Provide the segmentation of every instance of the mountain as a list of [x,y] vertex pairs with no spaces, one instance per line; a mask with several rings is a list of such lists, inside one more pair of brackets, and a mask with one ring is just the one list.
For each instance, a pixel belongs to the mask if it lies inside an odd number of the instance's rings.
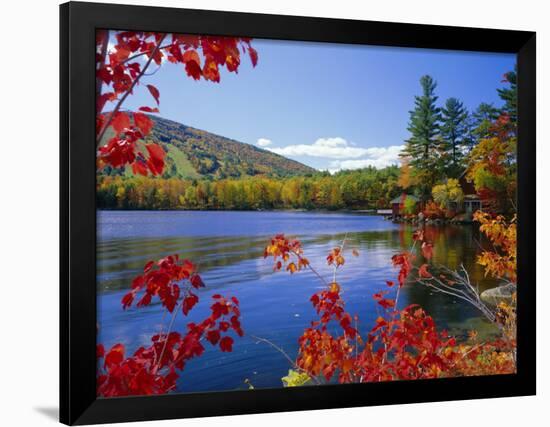
[[[196,179],[209,177],[214,178],[244,177],[248,176],[263,175],[275,177],[310,174],[315,173],[315,169],[266,150],[205,131],[187,126],[177,122],[150,115],[155,124],[146,141],[147,143],[154,142],[162,146],[166,153],[166,163],[163,177],[168,178],[172,177]],[[103,174],[117,174],[132,175],[131,167],[124,170],[114,170],[110,168],[104,168]]]

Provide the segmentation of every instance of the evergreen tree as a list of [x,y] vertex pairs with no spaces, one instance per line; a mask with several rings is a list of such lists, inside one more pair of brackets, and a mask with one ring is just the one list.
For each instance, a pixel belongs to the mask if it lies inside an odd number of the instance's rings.
[[517,123],[517,65],[514,70],[507,72],[504,76],[504,80],[510,84],[510,87],[498,89],[498,93],[500,97],[505,103],[502,109],[502,112],[507,113],[513,123]]
[[487,121],[491,122],[497,119],[499,114],[499,110],[491,103],[482,102],[476,109],[473,114],[473,116],[477,125],[481,124],[483,122]]
[[484,103],[480,103],[479,105],[472,115],[473,134],[476,140],[486,138],[490,136],[490,128],[493,122],[498,118],[499,114],[499,110],[492,104]]
[[463,147],[468,145],[469,130],[468,127],[468,112],[461,101],[456,98],[448,98],[442,111],[441,135],[443,140],[443,150],[442,167],[446,170],[448,177],[457,177],[461,170],[461,165],[463,157]]
[[435,94],[436,83],[431,76],[426,75],[421,77],[420,82],[422,89],[422,95],[415,97],[415,106],[414,110],[410,111],[410,119],[407,130],[411,133],[411,137],[406,141],[406,145],[401,156],[410,158],[410,165],[414,174],[422,188],[422,193],[428,196],[433,185],[437,180],[439,175],[437,165],[439,157],[439,151],[441,143],[439,123],[441,119],[441,110],[435,105],[438,98]]

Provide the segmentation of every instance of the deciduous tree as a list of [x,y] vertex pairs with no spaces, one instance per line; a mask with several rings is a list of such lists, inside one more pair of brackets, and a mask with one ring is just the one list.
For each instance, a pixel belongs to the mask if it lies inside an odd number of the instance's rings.
[[[97,30],[96,35],[96,143],[98,147],[98,167],[110,166],[117,169],[130,164],[134,173],[144,175],[150,174],[159,175],[163,174],[165,153],[161,147],[155,144],[145,144],[144,149],[137,145],[150,133],[154,122],[144,113],[159,113],[160,92],[153,84],[144,84],[153,99],[153,106],[142,106],[135,112],[122,111],[125,100],[143,83],[143,78],[153,66],[160,67],[165,59],[171,63],[182,65],[187,75],[195,80],[202,79],[216,83],[220,82],[220,68],[224,67],[230,72],[237,72],[241,61],[241,52],[247,52],[253,65],[256,66],[258,56],[249,38],[221,37],[134,31],[117,31],[112,34],[106,30]],[[107,112],[103,111],[110,102],[113,106],[112,111]],[[109,47],[111,41],[114,47]]]

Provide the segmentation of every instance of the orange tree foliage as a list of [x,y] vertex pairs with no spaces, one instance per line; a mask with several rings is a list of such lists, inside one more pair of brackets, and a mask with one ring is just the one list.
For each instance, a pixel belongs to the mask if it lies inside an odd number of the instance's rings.
[[236,297],[226,298],[218,294],[212,296],[211,315],[198,323],[188,322],[185,332],[170,331],[179,309],[186,317],[199,300],[195,290],[205,286],[194,264],[188,260],[182,260],[176,255],[172,255],[155,262],[151,261],[146,264],[142,274],[134,279],[130,290],[121,300],[123,309],[129,309],[137,298],[137,308],[150,305],[154,299],[158,299],[167,312],[172,314],[169,330],[153,335],[149,347],[140,347],[130,356],[126,356],[125,346],[120,343],[114,344],[107,352],[102,344],[97,345],[98,370],[97,377],[97,395],[106,397],[163,394],[174,390],[179,376],[178,372],[183,370],[188,361],[203,354],[204,350],[203,342],[207,341],[214,346],[218,346],[222,352],[231,352],[234,340],[229,334],[230,330],[238,336],[243,336],[240,320],[239,302]]
[[[503,111],[497,119],[490,124],[486,137],[479,142],[468,155],[467,179],[474,183],[476,191],[484,202],[484,210],[501,213],[505,213],[515,209],[515,196],[517,185],[517,162],[516,158],[517,140],[517,120],[515,112]],[[504,90],[512,95],[515,90],[515,73],[507,73],[504,77],[504,82],[510,83],[513,89]]]
[[401,160],[400,175],[397,183],[399,187],[405,190],[416,185],[417,185],[417,181],[413,175],[413,169],[410,164],[411,159],[408,157],[403,157]]
[[505,212],[508,201],[515,199],[516,183],[516,174],[515,167],[512,167],[510,157],[515,156],[516,148],[516,139],[503,141],[496,137],[481,140],[479,144],[475,147],[470,154],[470,164],[467,175],[468,179],[474,183],[477,192],[480,196],[484,203],[484,207],[489,209],[494,212]]
[[445,216],[445,210],[437,203],[433,201],[428,201],[425,206],[423,210],[423,214],[425,218],[430,219],[444,218]]
[[[302,264],[304,269],[310,269],[324,284],[325,288],[312,296],[310,300],[318,317],[303,333],[299,340],[299,349],[294,368],[318,383],[335,379],[340,383],[381,381],[508,373],[515,372],[515,361],[511,354],[511,343],[502,339],[487,343],[475,343],[477,334],[473,331],[468,342],[460,343],[446,332],[438,330],[432,317],[416,304],[410,305],[402,309],[397,308],[399,292],[407,281],[419,278],[432,277],[428,267],[433,251],[432,243],[426,240],[423,231],[414,232],[414,241],[411,251],[397,254],[392,257],[392,263],[398,270],[397,282],[386,280],[386,289],[373,295],[382,312],[366,335],[362,335],[358,328],[359,319],[346,311],[341,285],[336,282],[336,271],[345,265],[344,243],[331,251],[327,257],[327,263],[335,268],[331,282],[326,280],[307,262]],[[276,270],[280,270],[284,264],[299,263],[305,259],[301,242],[278,234],[267,247],[263,257],[273,256]],[[413,267],[412,262],[417,256],[414,252],[416,247],[420,248],[419,255],[425,262],[418,268]],[[292,273],[296,270],[287,268]],[[353,254],[358,255],[354,249]]]
[[[385,289],[372,295],[382,313],[366,333],[362,335],[358,327],[359,318],[350,314],[346,309],[341,286],[336,280],[337,272],[346,265],[345,241],[327,254],[326,263],[334,269],[331,279],[327,280],[316,271],[305,256],[301,241],[280,234],[273,237],[265,249],[264,256],[273,258],[275,271],[286,270],[292,274],[305,270],[313,271],[325,287],[309,298],[318,317],[299,337],[299,349],[293,367],[318,384],[333,379],[341,383],[385,381],[403,379],[421,379],[473,375],[515,373],[515,305],[499,305],[496,320],[503,330],[503,337],[490,342],[478,342],[476,331],[471,331],[468,342],[459,342],[443,330],[438,330],[432,317],[416,304],[398,309],[399,290],[407,283],[434,278],[431,264],[434,248],[421,229],[413,233],[413,243],[410,251],[395,254],[390,261],[398,270],[397,281],[385,281]],[[204,352],[205,340],[222,351],[232,351],[233,339],[228,332],[243,336],[240,320],[239,302],[235,297],[227,298],[214,294],[210,316],[198,323],[189,322],[184,332],[172,331],[170,326],[180,309],[185,317],[200,300],[195,290],[205,286],[193,263],[173,255],[145,265],[142,274],[133,280],[131,288],[121,301],[123,308],[149,306],[156,298],[172,317],[168,330],[154,335],[149,346],[139,348],[130,356],[126,356],[124,344],[116,343],[107,352],[101,343],[97,345],[98,368],[97,389],[98,396],[125,396],[167,393],[175,389],[177,380],[186,363]],[[481,229],[501,252],[502,260],[482,255],[479,260],[491,275],[515,278],[515,223],[506,224],[502,217],[492,218],[479,212],[475,218],[482,223]],[[413,262],[416,258],[422,262],[420,267],[414,267]],[[443,286],[455,286],[449,279]],[[354,248],[351,255],[360,256]]]
[[[154,123],[145,113],[159,113],[160,91],[153,85],[147,83],[146,87],[154,100],[154,106],[142,106],[135,112],[125,112],[120,109],[128,96],[132,94],[152,64],[160,67],[164,59],[175,64],[181,64],[187,75],[195,80],[205,80],[218,83],[220,79],[220,68],[224,67],[230,72],[237,72],[241,61],[241,52],[248,54],[254,67],[257,63],[258,56],[249,38],[219,37],[132,31],[115,32],[115,46],[109,51],[109,31],[99,29],[96,33],[96,143],[99,147],[98,154],[98,166],[110,165],[115,168],[131,164],[134,174],[145,175],[149,174],[158,175],[163,173],[165,152],[161,147],[155,144],[145,145],[146,153],[137,150],[136,141],[147,137]],[[112,102],[116,105],[112,111],[107,113],[103,111],[107,102]],[[103,143],[108,129],[112,130],[113,136]]]
[[474,219],[480,223],[480,229],[491,241],[495,250],[493,251],[483,251],[478,258],[478,263],[485,267],[485,273],[494,277],[507,279],[514,283],[517,281],[517,235],[516,216],[508,223],[503,216],[499,215],[492,218],[490,214],[478,211],[474,214]]
[[[480,230],[486,235],[493,245],[494,251],[489,251],[485,250],[478,258],[478,263],[485,267],[485,274],[505,281],[512,284],[517,285],[517,228],[515,215],[510,221],[506,221],[504,217],[500,215],[494,217],[489,214],[477,211],[473,218],[480,223]],[[498,304],[496,316],[498,322],[502,329],[504,335],[510,344],[515,347],[516,341],[517,324],[516,309],[516,292],[514,291],[511,295],[510,301],[503,300]]]

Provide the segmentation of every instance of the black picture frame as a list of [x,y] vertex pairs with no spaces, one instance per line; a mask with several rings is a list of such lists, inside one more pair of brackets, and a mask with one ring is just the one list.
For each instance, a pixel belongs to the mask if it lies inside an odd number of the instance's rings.
[[[532,395],[536,392],[535,367],[535,227],[536,49],[536,34],[532,32],[303,17],[73,2],[60,5],[60,362],[60,421],[69,425],[179,418],[297,410]],[[96,398],[96,293],[95,106],[95,82],[94,59],[96,28],[243,36],[259,38],[489,52],[517,53],[519,107],[518,184],[518,281],[522,284],[517,303],[518,319],[517,374],[430,380],[401,381],[371,384],[355,384],[206,393],[172,394],[162,396],[100,399]]]

